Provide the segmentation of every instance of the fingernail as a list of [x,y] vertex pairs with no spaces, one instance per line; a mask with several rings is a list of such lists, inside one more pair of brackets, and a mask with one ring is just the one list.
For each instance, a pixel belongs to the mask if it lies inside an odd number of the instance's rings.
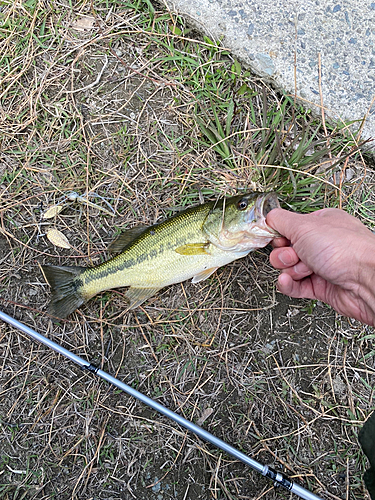
[[311,272],[312,272],[309,267],[304,264],[304,263],[300,261],[294,267],[294,272],[298,274],[304,274],[302,275],[311,274]]
[[284,250],[286,251],[280,252],[278,256],[280,261],[285,265],[288,266],[292,265],[295,261],[293,261],[293,258],[288,251]]

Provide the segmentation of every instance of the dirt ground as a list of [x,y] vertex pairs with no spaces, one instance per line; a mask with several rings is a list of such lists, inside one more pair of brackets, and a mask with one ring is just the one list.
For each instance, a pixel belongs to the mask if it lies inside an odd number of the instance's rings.
[[[68,14],[60,34],[72,53],[60,61],[58,49],[52,47],[34,61],[38,70],[22,74],[25,95],[34,95],[38,108],[30,101],[23,101],[31,121],[20,126],[15,117],[3,142],[0,165],[1,215],[0,256],[1,309],[193,422],[257,460],[283,472],[324,499],[368,499],[361,477],[368,466],[356,440],[359,428],[374,408],[375,357],[373,329],[342,317],[320,302],[289,299],[276,291],[277,272],[268,264],[269,246],[221,269],[201,284],[186,282],[168,287],[134,311],[127,311],[123,289],[102,293],[65,320],[54,321],[45,313],[50,294],[38,264],[94,265],[109,257],[106,248],[122,227],[159,222],[182,207],[199,203],[200,196],[235,192],[237,187],[251,185],[252,173],[250,166],[231,173],[218,161],[213,150],[199,143],[200,134],[193,117],[190,92],[158,73],[157,48],[151,65],[146,58],[151,42],[135,32],[131,12],[122,17],[107,10],[107,22],[117,23],[115,38],[96,31],[100,40],[93,42],[93,25],[82,27],[82,15]],[[268,480],[128,396],[101,381],[5,324],[0,324],[0,497],[9,500],[33,499],[128,500],[264,499],[289,498],[290,494],[274,487]],[[71,248],[62,249],[45,236],[52,227],[65,235]],[[368,215],[373,206],[371,196],[353,211],[371,225]],[[48,129],[36,129],[33,113],[37,109],[49,116]],[[371,193],[374,187],[372,167],[368,165],[363,193]],[[64,206],[52,218],[43,217],[55,205]],[[83,198],[72,202],[71,190]],[[48,69],[47,61],[55,61],[54,71]]]

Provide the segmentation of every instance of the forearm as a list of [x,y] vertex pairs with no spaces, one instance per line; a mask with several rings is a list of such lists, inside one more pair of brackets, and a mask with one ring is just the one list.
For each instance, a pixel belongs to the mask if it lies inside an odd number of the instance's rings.
[[[370,232],[358,263],[358,282],[359,286],[358,293],[367,307],[367,314],[370,315],[370,321],[366,322],[375,326],[375,234],[371,233]],[[371,320],[372,315],[372,322]]]

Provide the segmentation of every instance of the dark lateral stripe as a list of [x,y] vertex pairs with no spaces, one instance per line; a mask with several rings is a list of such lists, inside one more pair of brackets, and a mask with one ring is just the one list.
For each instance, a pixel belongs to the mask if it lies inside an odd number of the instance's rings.
[[[85,285],[108,277],[109,276],[141,264],[147,260],[155,259],[160,255],[184,244],[194,236],[190,233],[185,236],[178,238],[173,242],[165,242],[161,243],[155,248],[153,248],[135,257],[127,257],[130,253],[134,254],[135,252],[134,246],[127,249],[127,250],[110,260],[103,263],[96,267],[89,268],[84,272],[82,276]],[[142,251],[142,247],[146,247],[146,242],[144,238],[141,237],[135,245],[135,246],[139,246],[139,250]]]

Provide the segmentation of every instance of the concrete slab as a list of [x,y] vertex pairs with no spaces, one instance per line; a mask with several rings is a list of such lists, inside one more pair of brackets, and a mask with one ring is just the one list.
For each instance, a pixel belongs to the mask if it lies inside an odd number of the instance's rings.
[[[319,112],[319,108],[310,104],[320,105],[318,60],[320,53],[322,73],[322,96],[328,117],[334,120],[361,120],[366,116],[362,138],[375,137],[375,1],[367,0],[166,0],[170,8],[191,21],[208,36],[223,37],[223,45],[231,50],[235,56],[249,65],[255,73],[272,81],[276,87],[294,95],[295,87],[298,95],[307,106]],[[371,145],[375,152],[375,144]]]

